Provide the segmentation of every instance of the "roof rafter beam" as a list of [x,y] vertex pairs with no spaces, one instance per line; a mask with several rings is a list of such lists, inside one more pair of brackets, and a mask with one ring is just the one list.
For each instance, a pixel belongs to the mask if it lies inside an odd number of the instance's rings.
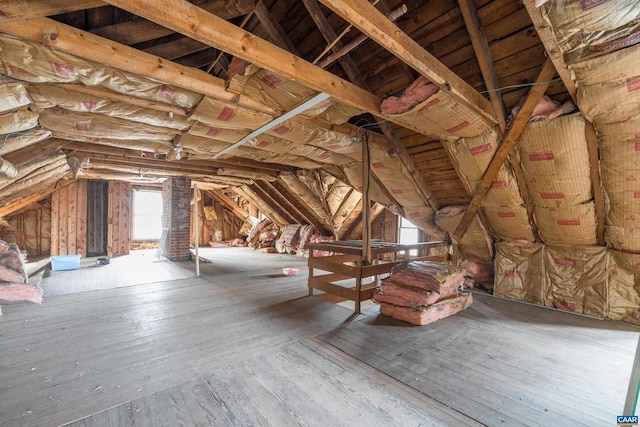
[[[489,92],[489,96],[495,112],[502,135],[506,135],[506,114],[503,99],[501,94],[492,56],[490,51],[488,42],[475,5],[472,0],[458,0],[465,24],[471,40],[472,44],[486,87]],[[520,165],[516,159],[515,153],[513,150],[509,157],[509,160],[514,170],[517,184],[525,203],[529,224],[533,231],[536,240],[540,241],[538,229],[533,217],[533,207],[528,189],[525,183],[524,174]]]
[[576,96],[577,90],[575,83],[572,79],[568,68],[550,25],[544,19],[542,15],[541,8],[536,7],[534,0],[523,0],[524,5],[542,42],[549,57],[553,63],[569,94],[573,101],[577,102]]
[[107,4],[100,0],[31,0],[27,1],[23,0],[4,0],[0,5],[0,22],[4,22],[15,21],[48,16],[105,6]]
[[555,75],[556,71],[551,60],[547,59],[536,81],[536,85],[532,86],[523,105],[513,121],[512,125],[494,155],[482,178],[470,203],[454,234],[459,240],[463,237],[467,230],[474,216],[496,177],[502,165],[513,149],[524,131],[532,112],[550,84],[551,78]]
[[319,1],[359,29],[387,50],[452,96],[473,111],[491,121],[496,122],[491,103],[461,78],[454,73],[400,29],[372,5],[365,0],[321,0]]

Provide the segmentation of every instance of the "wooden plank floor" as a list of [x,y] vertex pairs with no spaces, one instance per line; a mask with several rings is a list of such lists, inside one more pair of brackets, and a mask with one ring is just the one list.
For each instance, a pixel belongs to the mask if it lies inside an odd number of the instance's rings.
[[319,339],[401,382],[450,407],[486,425],[596,426],[613,425],[616,416],[622,412],[639,329],[622,323],[602,321],[481,295],[474,295],[475,301],[466,311],[428,326],[417,328],[378,314],[376,309],[368,310],[362,321],[351,323],[321,335]]
[[59,295],[129,286],[157,282],[165,280],[171,280],[195,277],[193,273],[181,267],[179,263],[175,263],[164,261],[157,262],[155,258],[155,250],[133,250],[130,255],[111,258],[109,265],[96,265],[97,257],[81,258],[80,263],[80,268],[76,270],[60,271],[52,271],[50,265],[45,272],[45,278],[40,285],[43,289],[43,296],[48,297]]
[[[473,306],[464,312],[426,327],[413,327],[380,315],[377,308],[368,309],[358,318],[350,321],[351,311],[320,299],[307,297],[305,260],[290,256],[254,253],[244,247],[203,251],[211,263],[201,265],[202,278],[183,279],[45,298],[43,306],[17,305],[3,307],[4,316],[0,317],[0,426],[57,425],[77,421],[77,425],[423,425],[611,425],[621,411],[639,329],[619,323],[600,321],[478,295]],[[300,276],[284,277],[281,270],[283,266],[300,268]],[[194,263],[181,263],[175,266],[192,273]]]

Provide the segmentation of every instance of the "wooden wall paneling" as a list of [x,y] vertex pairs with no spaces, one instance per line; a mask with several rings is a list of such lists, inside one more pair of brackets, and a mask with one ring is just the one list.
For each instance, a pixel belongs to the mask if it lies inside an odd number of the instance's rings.
[[59,235],[58,244],[58,249],[59,255],[65,255],[69,254],[68,249],[68,200],[69,188],[73,186],[73,184],[60,190],[59,210],[58,223],[58,231]]
[[114,256],[113,246],[114,242],[113,235],[114,223],[113,225],[114,217],[113,213],[114,211],[113,182],[110,182],[109,181],[107,195],[108,193],[107,206],[107,254],[110,258]]
[[68,187],[68,200],[67,223],[67,228],[68,232],[67,237],[67,254],[73,254],[77,253],[77,204],[78,188],[77,181]]
[[52,193],[51,208],[51,235],[50,252],[51,256],[55,256],[59,255],[59,232],[58,228],[59,216],[59,212],[60,192],[56,191]]
[[77,188],[76,207],[76,253],[80,254],[82,257],[86,257],[87,251],[87,180],[79,180],[76,184]]

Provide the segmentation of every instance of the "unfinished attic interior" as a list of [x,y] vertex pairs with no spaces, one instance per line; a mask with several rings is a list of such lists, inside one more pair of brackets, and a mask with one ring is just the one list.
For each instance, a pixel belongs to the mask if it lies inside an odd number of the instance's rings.
[[615,417],[637,415],[640,374],[640,41],[640,3],[633,0],[373,0],[55,0],[5,0],[0,7],[0,426],[352,425],[621,425]]

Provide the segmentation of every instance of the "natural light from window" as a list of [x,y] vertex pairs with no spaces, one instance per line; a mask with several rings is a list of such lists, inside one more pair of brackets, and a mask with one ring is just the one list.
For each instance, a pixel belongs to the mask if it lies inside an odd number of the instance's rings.
[[[399,217],[400,221],[399,234],[399,243],[404,244],[413,244],[418,243],[418,229],[416,225],[415,225],[405,218]],[[411,256],[416,256],[418,250],[414,249],[410,250]]]
[[134,191],[134,231],[133,240],[155,240],[160,239],[162,228],[162,213],[163,209],[162,202],[162,193],[158,191]]

